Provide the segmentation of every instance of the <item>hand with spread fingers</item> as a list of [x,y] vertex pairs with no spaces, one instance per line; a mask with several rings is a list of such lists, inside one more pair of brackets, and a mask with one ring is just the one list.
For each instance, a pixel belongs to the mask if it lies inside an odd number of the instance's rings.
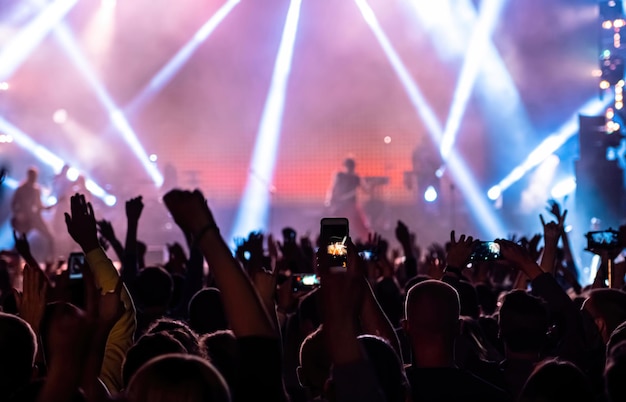
[[459,272],[465,268],[469,262],[470,258],[475,246],[476,242],[472,236],[466,237],[465,233],[460,236],[457,242],[454,229],[453,229],[450,236],[450,245],[446,255],[447,266],[459,270]]
[[47,299],[48,281],[44,274],[39,267],[27,265],[24,266],[23,275],[23,290],[21,293],[13,289],[19,314],[24,320],[30,324],[36,334],[39,334],[40,323],[43,317],[46,305]]
[[75,194],[71,199],[71,214],[65,213],[65,219],[68,232],[75,242],[80,245],[85,255],[90,251],[99,247],[97,224],[91,203],[86,202],[84,195],[80,194]]
[[199,234],[201,230],[209,225],[216,224],[213,216],[202,193],[198,189],[192,192],[175,189],[169,192],[164,196],[163,200],[175,222],[180,226],[183,231],[188,232],[195,236]]

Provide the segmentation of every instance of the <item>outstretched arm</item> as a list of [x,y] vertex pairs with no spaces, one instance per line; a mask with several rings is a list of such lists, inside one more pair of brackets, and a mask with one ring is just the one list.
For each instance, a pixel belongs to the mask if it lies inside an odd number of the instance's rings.
[[323,251],[318,252],[318,264],[321,277],[321,285],[320,289],[323,309],[323,333],[331,360],[333,364],[333,378],[336,388],[337,400],[344,401],[355,401],[376,402],[385,400],[381,392],[378,382],[365,352],[361,347],[357,338],[359,334],[358,319],[365,290],[363,284],[364,278],[358,271],[358,255],[353,244],[348,241],[348,268],[346,272],[330,272],[327,254]]
[[202,251],[214,275],[217,286],[221,291],[224,307],[233,331],[237,337],[256,336],[271,338],[279,338],[278,333],[264,307],[254,287],[222,238],[218,227],[202,193],[197,190],[193,192],[178,190],[173,190],[164,195],[164,201],[173,218],[183,231],[188,231],[193,234],[194,241]]
[[[86,202],[83,195],[77,194],[71,197],[71,214],[66,213],[65,218],[69,234],[80,246],[92,271],[97,288],[104,294],[114,292],[118,285],[119,275],[112,262],[107,256],[100,246],[97,237],[97,224],[91,204]],[[133,336],[136,326],[134,305],[127,289],[123,285],[120,297],[124,305],[124,313],[114,324],[108,336],[101,373],[101,378],[111,393],[119,391],[122,387],[121,367],[127,351],[133,345]]]
[[405,258],[404,267],[405,265],[406,278],[409,279],[417,276],[417,258],[420,256],[416,256],[414,252],[414,244],[413,237],[409,231],[408,227],[403,222],[399,220],[395,230],[396,239],[398,240],[402,247]]
[[105,240],[108,241],[111,246],[115,252],[117,256],[119,261],[124,261],[124,247],[116,236],[112,225],[110,221],[105,220],[101,220],[96,222],[100,233]]
[[26,263],[32,267],[40,268],[39,264],[34,257],[31,252],[29,243],[27,238],[25,234],[18,235],[17,232],[13,232],[14,236],[15,246],[17,251],[24,259]]

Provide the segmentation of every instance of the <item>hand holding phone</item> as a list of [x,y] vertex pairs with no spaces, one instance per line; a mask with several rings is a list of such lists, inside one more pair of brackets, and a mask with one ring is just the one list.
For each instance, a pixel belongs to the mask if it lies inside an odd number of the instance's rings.
[[319,275],[313,274],[306,274],[294,274],[292,277],[292,285],[293,293],[304,292],[312,290],[320,286],[320,279]]
[[604,250],[617,248],[620,247],[619,236],[618,238],[619,232],[614,230],[610,228],[610,229],[602,231],[593,231],[586,234],[588,244],[587,247],[589,250],[600,249],[604,249]]
[[68,258],[68,265],[67,269],[69,270],[69,277],[72,281],[72,279],[82,279],[83,275],[83,271],[86,263],[85,256],[81,251],[77,253],[71,253]]
[[484,242],[479,242],[475,245],[471,255],[470,256],[470,261],[492,261],[501,259],[500,246],[498,243],[491,241],[486,241]]
[[331,271],[343,270],[347,270],[347,242],[349,234],[349,223],[347,218],[323,218],[321,221],[321,226],[320,235],[322,243],[322,246],[326,248],[326,252],[329,258],[329,266]]

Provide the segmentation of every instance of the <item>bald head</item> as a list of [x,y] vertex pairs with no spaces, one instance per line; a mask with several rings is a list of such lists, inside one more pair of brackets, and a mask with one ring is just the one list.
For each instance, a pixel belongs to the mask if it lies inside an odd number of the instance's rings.
[[432,336],[455,337],[458,332],[459,325],[460,307],[458,292],[451,286],[443,282],[434,280],[427,280],[413,286],[408,292],[406,302],[406,318],[408,325],[409,332],[414,336],[419,334]]

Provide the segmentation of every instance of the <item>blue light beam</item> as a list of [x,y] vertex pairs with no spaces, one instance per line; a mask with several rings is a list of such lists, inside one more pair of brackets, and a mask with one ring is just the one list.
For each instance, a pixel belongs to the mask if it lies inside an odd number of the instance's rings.
[[490,39],[503,7],[504,0],[486,0],[481,3],[480,14],[475,24],[467,50],[455,91],[440,145],[441,154],[444,161],[447,159],[455,141],[462,120],[477,77],[480,71],[486,55],[489,51]]
[[138,159],[157,187],[160,187],[163,183],[163,176],[156,167],[149,159],[148,155],[139,141],[135,132],[126,118],[95,74],[93,70],[79,49],[79,47],[69,29],[64,23],[55,28],[54,33],[65,51],[82,75],[87,81],[94,91],[99,101],[108,112],[112,122],[124,140]]
[[369,5],[365,0],[354,0],[358,7],[366,22],[370,27],[392,66],[398,77],[402,83],[409,98],[416,111],[423,121],[436,144],[439,144],[442,130],[438,119],[433,110],[428,103],[395,49],[381,27],[373,11]]
[[596,115],[604,112],[607,107],[613,102],[613,99],[608,99],[600,100],[594,97],[586,103],[573,115],[554,133],[541,142],[527,157],[521,164],[516,167],[497,184],[491,187],[488,192],[489,198],[493,200],[498,199],[502,192],[518,181],[530,170],[537,166],[560,148],[570,139],[578,133],[579,126],[579,114],[588,115]]
[[278,52],[274,67],[271,83],[264,108],[251,161],[248,178],[233,230],[231,234],[231,238],[247,236],[251,231],[265,228],[267,223],[269,202],[276,159],[281,130],[287,90],[299,20],[302,0],[291,0],[286,19]]
[[240,3],[240,0],[229,0],[199,29],[188,43],[184,45],[168,63],[162,68],[157,73],[132,101],[124,108],[125,114],[128,116],[138,111],[157,93],[171,81],[171,80],[186,63],[197,49],[214,31],[232,10],[236,5]]
[[13,75],[48,34],[66,15],[76,4],[78,0],[57,0],[49,5],[40,13],[7,44],[0,52],[0,81],[6,81]]
[[[410,75],[380,26],[373,11],[365,0],[355,0],[365,20],[369,25],[401,81],[419,116],[424,120],[429,134],[435,143],[439,145],[443,133],[443,129],[438,119],[422,95],[417,85]],[[480,223],[487,232],[488,236],[495,238],[506,234],[505,230],[484,198],[478,186],[460,155],[452,149],[449,159],[449,167],[451,173],[466,198],[470,201],[470,205],[478,217]]]

